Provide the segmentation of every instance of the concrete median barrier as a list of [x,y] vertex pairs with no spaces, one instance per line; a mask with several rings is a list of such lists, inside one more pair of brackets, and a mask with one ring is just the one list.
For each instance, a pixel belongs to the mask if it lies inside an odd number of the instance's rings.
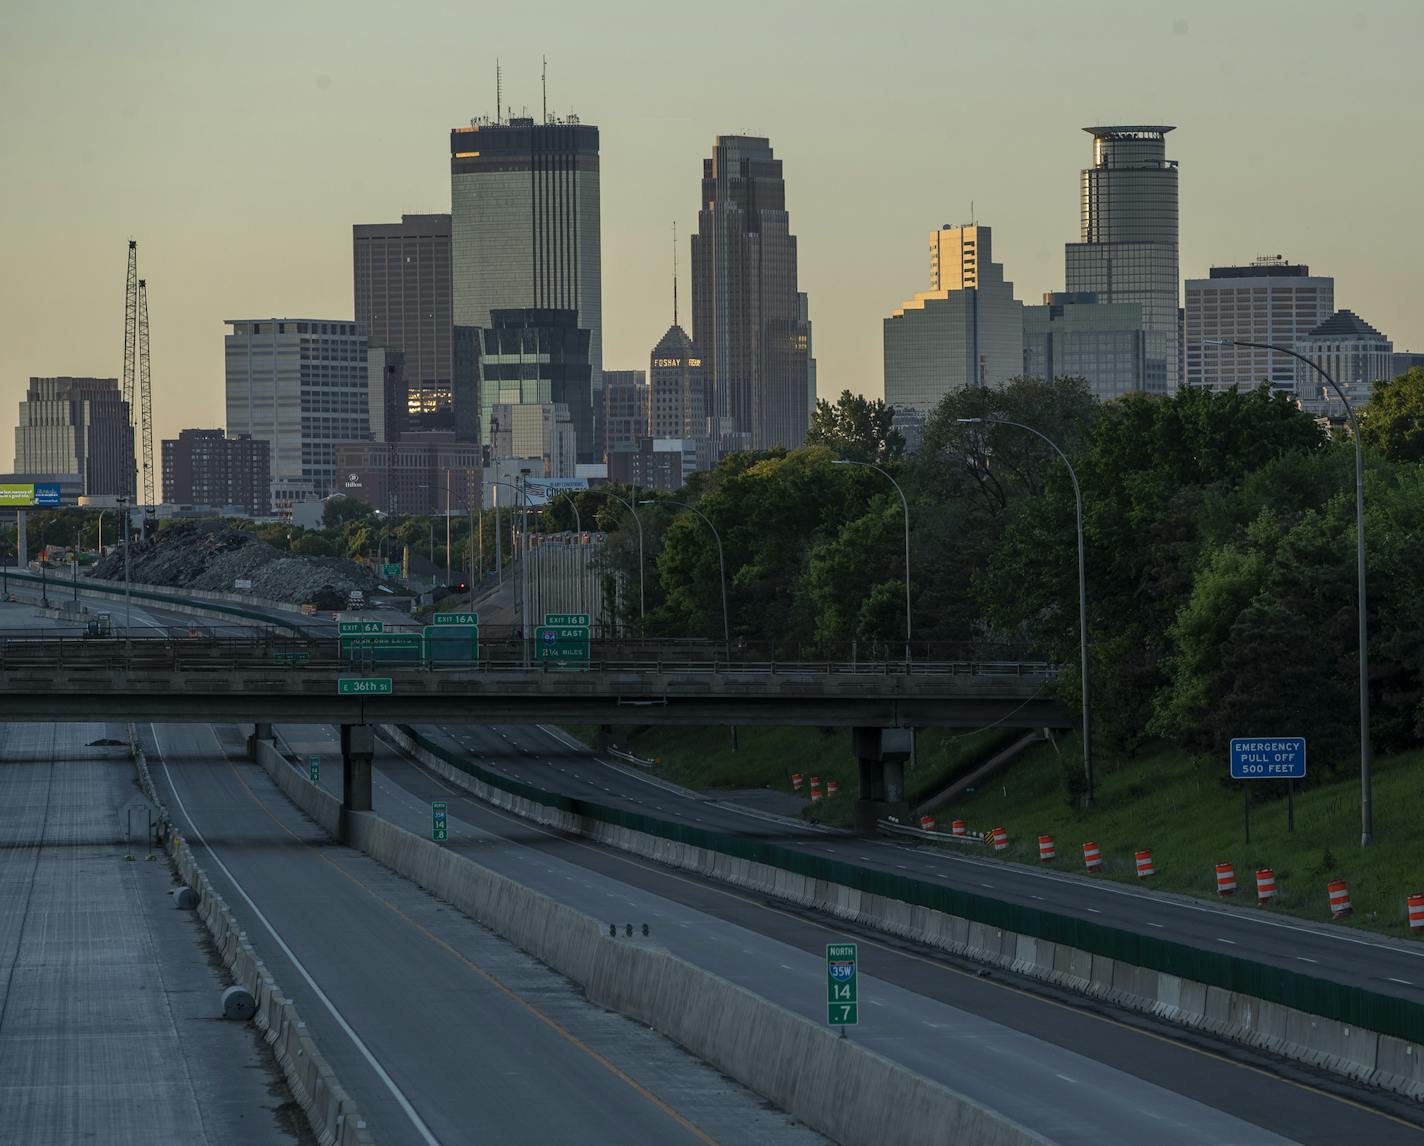
[[1153,970],[1060,943],[1054,943],[841,885],[811,879],[779,867],[736,858],[712,850],[588,818],[520,796],[471,775],[414,740],[403,728],[387,727],[388,738],[445,779],[493,805],[539,823],[601,842],[611,847],[822,912],[838,919],[930,945],[960,956],[1069,988],[1108,1002],[1312,1065],[1424,1101],[1424,1046],[1335,1019],[1326,1018],[1247,994]]

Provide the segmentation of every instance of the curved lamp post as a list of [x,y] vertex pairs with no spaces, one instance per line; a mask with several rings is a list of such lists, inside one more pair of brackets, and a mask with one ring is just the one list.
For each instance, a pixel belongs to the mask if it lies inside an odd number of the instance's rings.
[[709,527],[715,539],[718,550],[725,651],[727,658],[730,662],[730,641],[729,618],[727,599],[727,588],[724,553],[720,535],[715,526],[705,514],[688,503],[667,499],[659,500],[647,499],[639,502],[640,505],[671,505],[687,510],[697,515]]
[[907,669],[911,661],[911,643],[912,639],[911,612],[910,520],[908,503],[900,484],[885,469],[873,463],[848,459],[837,459],[831,464],[859,466],[874,470],[886,478],[895,489],[901,501],[904,521],[905,608],[905,657]]
[[644,552],[644,543],[643,532],[640,519],[633,504],[614,493],[605,489],[593,489],[579,492],[590,495],[603,495],[614,499],[627,508],[634,519],[638,534],[639,560],[639,588],[640,620],[645,619]]
[[1361,758],[1361,847],[1373,843],[1372,814],[1372,747],[1370,729],[1370,707],[1368,683],[1368,647],[1365,538],[1363,508],[1363,448],[1357,420],[1349,400],[1335,381],[1321,366],[1290,348],[1273,344],[1227,338],[1203,340],[1205,344],[1220,346],[1244,346],[1283,353],[1307,365],[1318,373],[1341,400],[1354,438],[1357,551],[1357,590],[1359,669],[1359,738]]
[[961,424],[991,424],[1012,426],[1031,433],[1048,444],[1063,462],[1069,472],[1075,498],[1078,582],[1079,594],[1081,696],[1082,751],[1085,783],[1084,807],[1091,806],[1094,788],[1090,746],[1088,640],[1084,546],[1083,505],[1081,490],[1076,473],[1065,452],[1051,439],[1040,431],[1028,425],[1010,420],[990,417],[958,418]]

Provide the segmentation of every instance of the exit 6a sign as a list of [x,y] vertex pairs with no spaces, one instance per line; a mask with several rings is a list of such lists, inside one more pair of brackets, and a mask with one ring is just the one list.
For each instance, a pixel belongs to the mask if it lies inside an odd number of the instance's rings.
[[838,1026],[856,1025],[858,1021],[858,966],[857,945],[853,943],[828,944],[826,949],[828,1024]]

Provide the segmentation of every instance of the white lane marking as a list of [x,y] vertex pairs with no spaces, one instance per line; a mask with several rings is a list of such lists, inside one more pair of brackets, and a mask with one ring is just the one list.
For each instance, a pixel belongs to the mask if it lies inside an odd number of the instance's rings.
[[[1399,955],[1424,958],[1424,946],[1414,948],[1289,922],[1282,918],[1273,918],[1247,908],[1226,909],[1201,902],[1188,902],[1165,898],[1160,893],[1144,893],[1125,886],[1093,881],[1091,885],[1099,894],[1110,894],[1148,901],[1160,909],[1179,909],[1225,916],[1235,924],[1252,924],[1301,932],[1323,941],[1347,943],[1369,947]],[[962,864],[1002,871],[1006,865],[1001,861],[978,859],[967,855],[945,852],[920,846],[903,845],[886,841],[881,846],[898,850],[908,847],[923,858],[947,864]],[[1047,872],[1024,865],[1015,865],[1012,870],[1015,876],[1048,880],[1083,888],[1090,884],[1086,877]]]
[[1388,977],[1388,981],[1403,985],[1413,986],[1414,985],[1411,981],[1399,978],[1392,977]]
[[1045,897],[1040,896],[1036,895],[1031,895],[1030,898],[1040,901],[1045,901]]
[[1237,941],[1221,937],[1216,937],[1218,942],[1220,942],[1231,945],[1237,945]]
[[158,735],[157,726],[151,726],[160,761],[178,807],[196,838],[202,843],[208,855],[224,874],[307,984],[393,1096],[424,1141],[432,1146],[439,1146],[439,1141],[431,1132],[401,1090],[279,934],[206,840],[188,812],[171,774]]
[[1308,957],[1300,956],[1295,957],[1300,961],[1301,961],[1313,964],[1317,964],[1319,962],[1316,960]]
[[994,888],[994,885],[986,883],[981,883],[980,886],[985,888],[992,889]]
[[1086,910],[1092,913],[1099,914],[1103,913],[1099,909],[1091,907],[1087,907]]
[[1156,922],[1148,921],[1148,925],[1159,929],[1163,929],[1166,925]]

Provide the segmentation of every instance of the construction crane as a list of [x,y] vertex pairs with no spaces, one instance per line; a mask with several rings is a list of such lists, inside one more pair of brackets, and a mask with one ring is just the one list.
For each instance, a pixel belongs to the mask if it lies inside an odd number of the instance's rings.
[[[129,240],[126,288],[123,375],[123,399],[128,406],[131,423],[138,410],[142,442],[143,504],[150,507],[155,504],[149,326],[146,293],[146,281],[137,277],[136,240]],[[136,474],[134,484],[131,488],[133,503],[137,503]]]

